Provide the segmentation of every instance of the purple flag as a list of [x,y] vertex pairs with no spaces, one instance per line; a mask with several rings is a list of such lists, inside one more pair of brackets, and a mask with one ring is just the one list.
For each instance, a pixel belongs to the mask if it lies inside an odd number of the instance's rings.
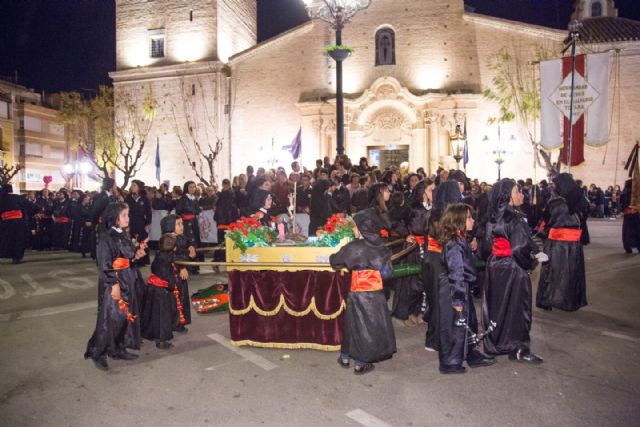
[[296,136],[292,142],[288,145],[283,146],[282,149],[290,152],[294,160],[296,160],[300,157],[301,151],[301,128],[300,128]]

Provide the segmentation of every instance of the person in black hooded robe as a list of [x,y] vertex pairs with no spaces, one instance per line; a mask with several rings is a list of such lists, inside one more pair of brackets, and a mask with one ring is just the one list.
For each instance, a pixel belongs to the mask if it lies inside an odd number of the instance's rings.
[[425,313],[425,319],[428,324],[426,335],[425,348],[430,351],[439,351],[439,277],[443,270],[443,266],[441,256],[442,248],[439,242],[434,238],[441,215],[449,204],[461,202],[462,197],[458,183],[454,181],[443,181],[435,190],[433,205],[429,219],[427,231],[425,238],[426,251],[423,260],[423,281],[427,302],[428,309]]
[[141,315],[141,334],[143,338],[154,341],[158,349],[167,349],[173,346],[170,342],[173,338],[173,326],[177,314],[175,292],[177,278],[174,269],[176,242],[176,236],[171,233],[163,234],[159,241],[159,250],[154,259],[151,266],[151,276],[147,282],[148,286],[144,305]]
[[[196,248],[200,247],[200,233],[198,219],[201,209],[195,194],[196,190],[196,184],[192,181],[186,181],[183,187],[183,194],[175,205],[175,213],[182,218],[184,229],[184,235],[190,244]],[[199,274],[199,267],[195,266],[188,267],[188,269],[191,274]],[[200,260],[203,258],[199,257],[196,259]]]
[[438,222],[435,237],[442,247],[441,259],[443,265],[438,284],[439,300],[438,322],[439,332],[439,369],[442,374],[455,374],[464,373],[466,369],[462,365],[465,360],[471,368],[493,365],[496,360],[481,353],[477,344],[468,341],[469,329],[477,334],[477,320],[475,320],[475,308],[470,286],[476,279],[474,260],[466,234],[472,231],[474,222],[472,209],[468,204],[456,203],[447,206]]
[[543,359],[530,352],[530,332],[532,320],[532,286],[529,272],[536,266],[536,257],[543,260],[547,257],[538,249],[531,237],[531,232],[525,218],[517,209],[522,205],[524,196],[516,182],[510,179],[504,179],[494,184],[491,194],[491,217],[487,225],[487,230],[492,247],[492,254],[488,259],[482,311],[482,317],[485,330],[489,328],[492,321],[497,324],[494,331],[488,334],[484,341],[485,353],[492,355],[509,354],[510,359],[531,363],[541,363]]
[[543,215],[544,227],[538,234],[545,239],[543,252],[549,256],[549,261],[542,266],[536,298],[536,306],[548,310],[556,308],[568,311],[574,311],[587,305],[585,267],[583,249],[581,241],[583,231],[581,224],[579,212],[583,197],[580,189],[570,174],[563,173],[556,176],[553,180],[556,196],[550,199]]
[[349,368],[351,358],[355,363],[354,374],[364,374],[374,369],[373,363],[388,359],[396,352],[395,334],[383,290],[382,280],[392,274],[391,253],[380,237],[380,230],[390,226],[385,214],[380,214],[374,206],[353,215],[355,240],[347,244],[329,258],[333,269],[347,269],[351,271],[351,290],[348,296],[344,322],[341,350],[338,362],[343,368]]
[[[130,225],[129,229],[131,237],[140,242],[147,240],[148,236],[148,230],[151,224],[152,218],[152,214],[151,205],[147,197],[144,182],[137,180],[133,180],[130,189],[130,193],[126,196],[125,201],[129,207],[130,217]],[[139,266],[143,266],[149,264],[149,257],[148,254],[139,261]]]
[[623,214],[622,239],[623,247],[626,253],[632,253],[632,249],[636,248],[640,254],[640,213],[637,208],[633,208],[631,205],[632,193],[632,180],[628,179],[625,183],[620,199],[620,203]]
[[69,243],[71,232],[71,226],[72,224],[70,216],[68,195],[66,189],[63,189],[56,194],[56,199],[54,203],[53,214],[53,249],[66,250],[69,248]]
[[91,216],[90,225],[94,229],[91,235],[91,254],[92,258],[96,259],[96,255],[97,243],[99,236],[105,228],[103,224],[103,214],[109,204],[116,202],[116,196],[118,189],[114,179],[105,176],[102,183],[101,192],[94,196],[91,208]]
[[[188,283],[189,275],[188,267],[178,266],[174,264],[176,276],[176,285],[178,297],[175,302],[176,306],[175,317],[173,325],[174,332],[184,333],[189,330],[185,326],[191,323],[191,307]],[[184,234],[184,227],[182,219],[174,214],[165,216],[161,221],[161,231],[163,235],[169,233],[174,234],[176,238],[175,261],[195,261],[197,257],[196,249],[187,239]]]
[[[397,319],[402,320],[407,327],[425,323],[422,317],[423,293],[423,286],[422,279],[418,274],[393,279],[394,291],[392,305],[392,316]],[[410,201],[395,210],[393,203],[389,210],[389,215],[392,222],[392,230],[394,221],[392,217],[397,213],[402,223],[402,230],[399,234],[403,238],[407,237],[405,244],[399,248],[404,249],[416,243],[416,236],[424,244],[423,237],[427,230],[428,212],[423,204],[423,196],[426,188],[424,182],[420,182],[411,190],[415,193]],[[421,248],[417,248],[399,260],[397,264],[422,264]],[[402,193],[395,192],[392,197],[402,196]]]
[[84,355],[85,359],[91,358],[98,369],[108,371],[107,356],[116,359],[132,360],[139,356],[128,352],[126,348],[139,349],[141,345],[138,301],[136,299],[136,288],[144,285],[136,262],[145,255],[144,246],[134,247],[126,230],[129,222],[127,205],[123,203],[112,203],[104,210],[103,223],[105,230],[100,236],[96,252],[99,275],[98,311],[95,329],[89,341]]
[[24,256],[25,242],[25,232],[27,228],[27,218],[34,212],[35,208],[24,198],[12,193],[13,189],[11,184],[4,184],[0,188],[0,258],[11,258],[13,264],[19,264]]
[[330,180],[318,180],[313,186],[311,192],[310,211],[309,236],[316,236],[316,230],[323,227],[332,213],[332,203],[331,196],[327,193],[331,186]]

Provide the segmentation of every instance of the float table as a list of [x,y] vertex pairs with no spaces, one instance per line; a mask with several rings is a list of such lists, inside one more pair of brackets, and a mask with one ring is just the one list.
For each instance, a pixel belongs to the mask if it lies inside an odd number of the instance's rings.
[[[350,275],[334,271],[326,265],[329,255],[338,251],[339,247],[270,247],[250,248],[243,254],[233,247],[233,241],[227,241],[227,263],[247,262],[247,266],[229,268],[229,311],[231,342],[235,345],[245,345],[270,348],[307,349],[338,351],[341,343],[343,316],[350,285]],[[286,263],[318,263],[326,266],[295,268],[288,267]],[[267,269],[259,266],[250,266],[251,262],[262,262],[277,263],[277,267]]]

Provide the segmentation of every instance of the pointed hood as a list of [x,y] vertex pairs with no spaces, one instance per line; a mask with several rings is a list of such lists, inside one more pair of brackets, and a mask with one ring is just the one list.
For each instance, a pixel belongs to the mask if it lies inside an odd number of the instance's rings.
[[357,213],[352,217],[363,239],[372,244],[379,245],[383,245],[383,240],[380,235],[380,231],[383,229],[389,229],[391,225],[387,217],[383,215],[378,214],[375,208],[371,207]]

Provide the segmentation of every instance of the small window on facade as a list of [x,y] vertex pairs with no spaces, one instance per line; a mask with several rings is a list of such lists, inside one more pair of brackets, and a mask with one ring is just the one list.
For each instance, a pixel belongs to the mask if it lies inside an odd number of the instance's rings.
[[150,58],[163,58],[165,55],[165,39],[164,30],[149,30],[150,50]]
[[600,1],[593,1],[592,4],[592,11],[591,16],[594,17],[601,17],[602,15],[602,5]]
[[395,65],[395,32],[390,28],[382,28],[376,32],[376,53],[375,64],[376,66],[383,65]]

